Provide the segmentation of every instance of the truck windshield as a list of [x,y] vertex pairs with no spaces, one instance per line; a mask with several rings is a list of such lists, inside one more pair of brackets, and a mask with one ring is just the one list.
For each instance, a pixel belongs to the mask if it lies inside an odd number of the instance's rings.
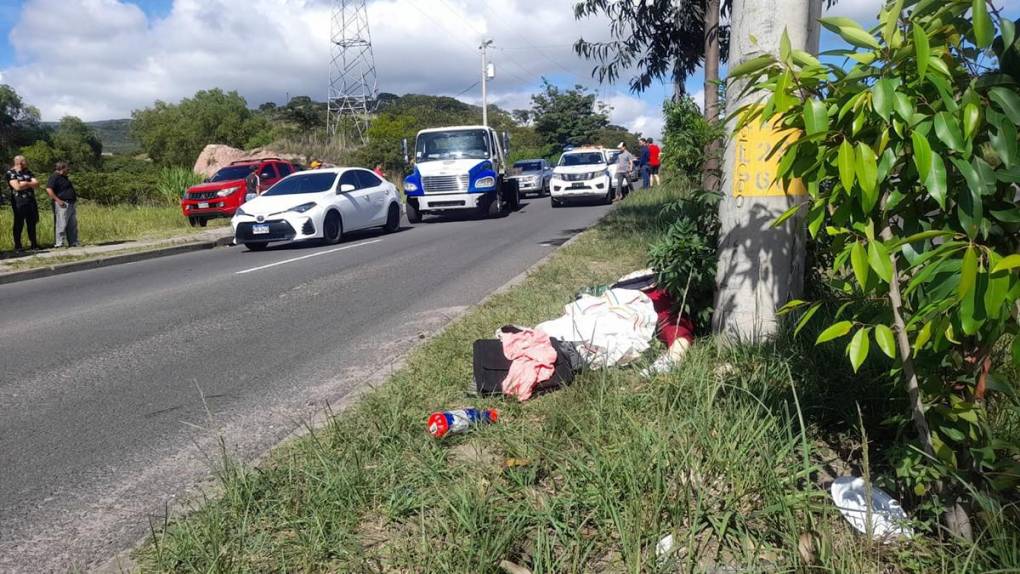
[[248,165],[230,166],[220,169],[213,177],[209,178],[208,182],[219,182],[239,180],[245,179],[255,166],[250,164]]
[[272,196],[293,195],[309,193],[320,193],[331,189],[336,179],[337,174],[333,172],[309,172],[304,174],[290,176],[280,181],[263,194],[265,196]]
[[416,148],[416,160],[423,161],[449,159],[487,159],[491,156],[486,132],[481,130],[471,131],[459,130],[448,132],[432,132],[420,134],[417,139]]
[[538,161],[526,161],[524,162],[518,162],[513,165],[514,169],[520,172],[541,171],[542,169],[542,163]]
[[585,152],[583,153],[574,153],[562,155],[558,164],[560,166],[596,165],[606,163],[602,152]]

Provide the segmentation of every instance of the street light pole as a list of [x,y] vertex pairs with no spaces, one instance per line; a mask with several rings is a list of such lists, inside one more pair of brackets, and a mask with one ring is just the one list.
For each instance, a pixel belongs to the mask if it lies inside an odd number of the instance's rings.
[[487,49],[494,41],[490,39],[488,40],[484,40],[480,46],[482,63],[481,73],[482,101],[482,120],[483,126],[488,127],[487,114],[487,85],[489,70],[488,71],[487,53]]
[[[712,326],[716,333],[741,341],[759,341],[775,334],[778,327],[776,310],[801,295],[804,280],[805,242],[802,218],[791,218],[778,228],[772,228],[773,220],[805,197],[802,185],[792,185],[787,191],[774,181],[780,153],[769,157],[769,152],[782,136],[770,127],[754,123],[728,139],[724,157],[722,197],[719,209],[721,223],[715,313]],[[731,68],[764,52],[778,55],[782,34],[786,29],[792,48],[817,54],[819,43],[819,20],[822,11],[821,0],[734,0],[731,15]],[[762,93],[753,92],[739,99],[728,96],[728,113],[761,100]],[[727,85],[727,94],[740,94],[744,85]],[[734,117],[729,126],[732,130],[736,121]]]

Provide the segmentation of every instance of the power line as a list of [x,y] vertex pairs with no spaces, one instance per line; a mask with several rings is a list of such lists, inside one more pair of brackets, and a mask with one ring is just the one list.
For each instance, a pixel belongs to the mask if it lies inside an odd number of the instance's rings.
[[475,83],[453,96],[455,98],[459,97],[464,94],[480,85],[481,81],[476,81]]

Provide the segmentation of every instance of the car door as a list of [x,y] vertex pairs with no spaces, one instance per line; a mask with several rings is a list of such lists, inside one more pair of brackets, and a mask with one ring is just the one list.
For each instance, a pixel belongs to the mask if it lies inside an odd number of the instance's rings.
[[373,213],[371,217],[371,222],[366,225],[381,225],[385,223],[387,216],[387,193],[388,185],[374,173],[368,170],[358,169],[356,172],[360,182],[368,197],[373,208]]
[[[354,230],[370,226],[375,209],[374,204],[370,195],[372,190],[363,188],[358,169],[349,169],[341,174],[337,189],[338,198],[341,206],[341,212],[345,230]],[[346,185],[350,187],[345,190]]]
[[280,178],[276,169],[273,164],[267,163],[262,166],[258,175],[260,183],[259,186],[259,192],[260,194],[267,190],[278,182]]

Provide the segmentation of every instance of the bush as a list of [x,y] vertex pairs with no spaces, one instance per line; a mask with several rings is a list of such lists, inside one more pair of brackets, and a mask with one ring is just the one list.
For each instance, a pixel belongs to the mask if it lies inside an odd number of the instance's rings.
[[182,196],[189,187],[202,183],[203,177],[189,168],[175,167],[167,167],[160,170],[156,183],[156,198],[164,204],[171,205],[178,203]]
[[657,270],[659,283],[670,292],[683,307],[681,311],[692,319],[699,332],[708,332],[713,311],[719,223],[718,208],[719,194],[688,191],[685,196],[664,208],[660,216],[665,228],[660,240],[652,244],[649,251],[649,265]]
[[700,177],[704,156],[704,150],[709,141],[721,138],[724,131],[722,127],[713,127],[706,121],[694,100],[688,95],[676,101],[665,101],[663,108],[665,123],[663,134],[663,148],[661,164],[665,176]]

